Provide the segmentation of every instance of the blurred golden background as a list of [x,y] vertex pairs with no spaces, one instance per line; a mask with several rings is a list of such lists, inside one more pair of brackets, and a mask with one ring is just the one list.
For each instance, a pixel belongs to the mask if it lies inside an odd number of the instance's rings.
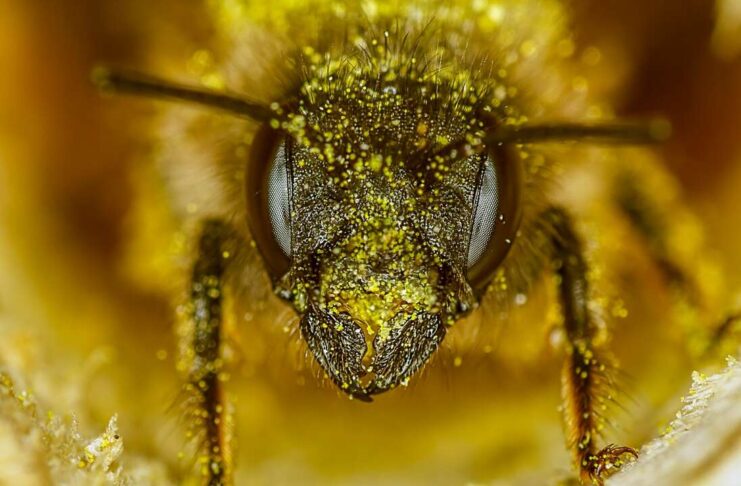
[[[76,412],[83,437],[98,436],[115,413],[125,445],[122,466],[141,473],[134,485],[179,480],[188,467],[177,412],[168,409],[178,395],[172,303],[177,290],[167,271],[148,275],[133,258],[147,259],[146,269],[161,268],[179,239],[166,214],[157,220],[165,196],[149,164],[156,104],[147,100],[101,98],[87,80],[95,63],[134,67],[162,75],[185,73],[195,51],[207,47],[214,34],[205,5],[208,1],[1,0],[0,9],[0,367],[13,375],[17,387],[31,390],[40,406],[64,417]],[[251,316],[255,326],[241,332],[243,364],[229,383],[236,397],[238,432],[238,484],[463,484],[471,481],[534,484],[569,474],[569,459],[563,444],[559,413],[559,359],[547,352],[530,364],[504,365],[481,347],[463,354],[448,348],[410,389],[380,397],[372,406],[351,402],[317,380],[291,346],[293,339],[273,317],[284,308],[270,300],[263,315]],[[741,21],[741,2],[701,0],[572,0],[576,41],[585,54],[585,70],[595,95],[610,98],[621,116],[663,114],[674,123],[674,136],[661,150],[668,169],[678,180],[686,202],[704,224],[709,255],[726,271],[728,289],[741,289]],[[609,438],[636,445],[655,435],[677,407],[677,395],[686,389],[693,365],[668,321],[667,293],[648,261],[635,263],[644,286],[625,298],[630,315],[615,331],[616,352],[629,378],[627,412],[615,417],[620,426]],[[26,439],[4,426],[0,427],[0,464],[21,463]],[[533,343],[505,343],[500,346],[545,347],[546,336],[538,323],[530,334]],[[157,214],[142,222],[142,208]]]

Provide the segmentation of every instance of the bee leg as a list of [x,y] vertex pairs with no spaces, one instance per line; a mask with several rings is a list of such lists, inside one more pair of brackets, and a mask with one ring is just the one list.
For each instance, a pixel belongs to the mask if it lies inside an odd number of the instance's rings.
[[702,354],[702,358],[711,358],[732,355],[741,340],[741,311],[729,314],[723,319],[719,325],[715,326],[708,339]]
[[722,348],[721,344],[733,339],[735,323],[741,319],[741,310],[734,309],[719,318],[714,308],[718,306],[697,276],[703,265],[703,247],[691,248],[682,252],[672,251],[678,240],[683,244],[687,234],[693,234],[692,219],[685,207],[676,199],[666,195],[672,192],[660,169],[644,163],[641,167],[623,167],[615,176],[613,194],[618,206],[636,231],[644,240],[650,256],[673,290],[677,302],[682,310],[680,320],[684,325],[690,351],[697,358],[706,358],[713,355],[715,350]]
[[198,243],[198,254],[192,268],[190,291],[188,331],[183,339],[183,363],[187,372],[185,388],[190,426],[189,435],[198,441],[199,450],[197,460],[199,470],[208,486],[219,486],[231,484],[231,448],[229,416],[224,391],[224,363],[221,355],[222,343],[223,280],[228,261],[224,249],[229,239],[230,229],[222,222],[215,220],[206,220],[202,227]]
[[621,211],[644,241],[651,257],[669,284],[675,287],[694,305],[700,304],[701,291],[689,272],[685,270],[679,258],[670,251],[672,235],[681,234],[682,230],[680,226],[686,219],[687,210],[679,202],[665,195],[669,191],[666,181],[656,180],[657,168],[645,167],[639,169],[627,167],[615,174],[613,196]]
[[627,456],[638,457],[634,449],[609,445],[601,450],[597,448],[596,441],[604,426],[603,413],[611,399],[611,385],[606,362],[602,360],[594,344],[596,330],[588,305],[587,265],[582,252],[582,243],[575,232],[568,214],[559,208],[552,208],[542,215],[553,230],[553,256],[559,281],[559,297],[564,319],[564,326],[567,339],[567,354],[562,372],[562,398],[568,445],[571,451],[582,482],[602,485],[603,479],[623,465]]

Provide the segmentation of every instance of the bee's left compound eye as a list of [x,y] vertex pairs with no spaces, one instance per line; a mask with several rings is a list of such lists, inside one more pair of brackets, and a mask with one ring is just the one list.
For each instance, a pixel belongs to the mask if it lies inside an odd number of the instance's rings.
[[274,281],[280,278],[289,270],[291,252],[291,189],[290,168],[291,164],[290,143],[285,137],[268,128],[264,128],[255,135],[252,151],[246,170],[246,187],[248,223],[253,238],[264,260],[270,276]]

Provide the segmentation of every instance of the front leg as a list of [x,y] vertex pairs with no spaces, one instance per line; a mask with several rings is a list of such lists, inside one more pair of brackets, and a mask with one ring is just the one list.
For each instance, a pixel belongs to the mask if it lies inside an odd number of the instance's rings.
[[189,434],[198,444],[197,462],[199,471],[205,483],[211,486],[220,486],[231,484],[231,434],[223,383],[223,366],[222,349],[224,276],[229,254],[226,248],[230,232],[225,224],[216,220],[208,220],[203,224],[198,243],[198,254],[192,269],[188,310],[188,330],[183,338],[183,359],[187,374],[185,388],[187,396],[187,418],[189,422]]
[[559,281],[559,294],[568,346],[562,374],[562,396],[568,443],[582,482],[601,485],[605,477],[621,467],[626,456],[638,456],[632,448],[608,446],[601,450],[597,449],[596,440],[601,434],[604,424],[603,413],[611,399],[611,385],[606,363],[602,360],[594,343],[596,331],[589,308],[589,290],[587,276],[587,265],[583,255],[581,242],[575,232],[569,217],[564,211],[554,207],[543,214],[546,225],[552,229],[553,256]]

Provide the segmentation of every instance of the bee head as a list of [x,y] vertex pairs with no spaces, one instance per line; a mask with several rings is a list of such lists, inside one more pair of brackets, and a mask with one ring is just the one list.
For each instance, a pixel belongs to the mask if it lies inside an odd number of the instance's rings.
[[423,76],[395,77],[393,81],[383,81],[371,64],[363,68],[345,63],[338,73],[305,81],[294,104],[276,109],[276,117],[256,138],[258,144],[247,174],[251,230],[275,280],[278,294],[290,301],[301,316],[301,333],[320,365],[340,388],[357,397],[367,397],[405,383],[436,351],[450,325],[472,308],[508,249],[517,226],[513,212],[516,190],[504,167],[505,151],[485,148],[481,138],[485,122],[476,115],[486,94],[460,79],[427,79]]

